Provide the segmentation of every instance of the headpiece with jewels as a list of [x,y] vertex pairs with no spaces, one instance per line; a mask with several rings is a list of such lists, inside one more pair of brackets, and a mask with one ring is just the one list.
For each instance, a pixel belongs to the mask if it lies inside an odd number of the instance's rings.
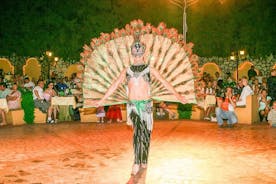
[[139,37],[136,36],[135,40],[131,47],[131,54],[136,57],[139,56],[137,57],[141,57],[145,52],[145,46],[144,44],[140,42]]

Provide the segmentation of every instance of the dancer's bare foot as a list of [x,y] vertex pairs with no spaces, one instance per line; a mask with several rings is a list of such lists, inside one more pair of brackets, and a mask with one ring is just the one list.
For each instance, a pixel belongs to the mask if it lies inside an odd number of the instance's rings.
[[131,174],[134,175],[135,175],[139,172],[140,166],[139,164],[134,164],[132,168],[132,170]]
[[144,169],[148,168],[147,167],[147,164],[143,163],[142,165],[141,163],[141,167]]

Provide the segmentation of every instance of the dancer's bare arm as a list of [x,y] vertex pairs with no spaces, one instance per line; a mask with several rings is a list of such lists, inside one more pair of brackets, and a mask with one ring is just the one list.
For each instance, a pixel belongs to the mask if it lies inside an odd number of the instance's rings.
[[127,71],[126,67],[121,73],[118,78],[109,88],[102,99],[98,101],[95,101],[93,104],[93,106],[97,106],[95,107],[101,106],[106,99],[118,88],[119,84],[123,82],[126,76],[126,69]]
[[155,68],[151,67],[150,70],[151,72],[155,77],[157,79],[163,84],[165,88],[171,92],[180,102],[184,104],[188,102],[187,101],[184,96],[180,95],[173,87],[170,83],[166,82],[168,81],[164,79]]

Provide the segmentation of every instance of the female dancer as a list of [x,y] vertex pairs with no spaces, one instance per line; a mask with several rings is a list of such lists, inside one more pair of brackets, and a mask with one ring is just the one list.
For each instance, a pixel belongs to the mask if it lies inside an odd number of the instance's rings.
[[133,136],[134,158],[134,162],[132,170],[132,174],[135,175],[139,172],[140,167],[145,168],[147,167],[149,149],[150,143],[150,139],[153,126],[152,103],[150,88],[151,74],[162,83],[166,89],[168,89],[180,102],[185,103],[187,102],[185,98],[178,93],[176,91],[159,73],[156,69],[144,63],[144,59],[145,45],[136,40],[131,47],[131,53],[133,57],[134,62],[131,66],[123,69],[118,78],[110,87],[107,91],[102,99],[98,101],[93,103],[94,106],[101,106],[108,97],[116,90],[120,83],[123,83],[126,78],[128,89],[128,97],[129,101],[127,104],[127,123],[133,126],[134,132]]

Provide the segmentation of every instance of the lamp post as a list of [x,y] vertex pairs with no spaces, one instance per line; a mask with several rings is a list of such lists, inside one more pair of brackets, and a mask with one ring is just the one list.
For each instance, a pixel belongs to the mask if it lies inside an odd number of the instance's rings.
[[188,28],[187,25],[186,17],[187,17],[186,11],[188,7],[198,2],[200,0],[170,0],[170,4],[171,3],[177,6],[182,9],[183,9],[183,39],[184,43],[186,43],[187,37],[186,38]]
[[230,60],[235,61],[236,61],[236,81],[238,84],[239,76],[239,70],[238,72],[239,66],[239,61],[244,58],[245,52],[244,50],[241,50],[237,52],[232,52],[232,55],[230,56]]
[[47,57],[46,56],[47,60],[46,58],[47,66],[47,79],[50,79],[50,69],[51,61],[53,53],[51,51],[47,51],[45,52]]
[[54,67],[57,61],[58,63],[59,58],[58,57],[54,57],[53,52],[49,51],[47,51],[45,52],[46,56],[46,63],[47,69],[46,73],[47,71],[47,76],[46,76],[49,80],[51,76],[50,72],[51,70],[51,67],[52,63]]

